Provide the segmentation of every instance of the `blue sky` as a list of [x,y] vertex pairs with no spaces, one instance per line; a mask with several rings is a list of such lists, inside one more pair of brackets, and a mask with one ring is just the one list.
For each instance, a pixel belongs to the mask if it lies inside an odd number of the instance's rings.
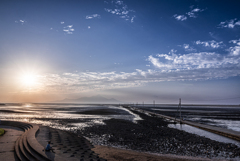
[[113,97],[122,101],[131,102],[151,102],[155,99],[157,103],[177,103],[180,96],[185,103],[221,103],[240,104],[240,94],[240,20],[239,1],[223,1],[191,0],[187,1],[165,0],[161,1],[133,0],[120,1],[96,0],[62,1],[0,1],[0,14],[0,102],[43,102],[67,98],[77,98],[85,96],[91,96],[99,94],[109,98]]

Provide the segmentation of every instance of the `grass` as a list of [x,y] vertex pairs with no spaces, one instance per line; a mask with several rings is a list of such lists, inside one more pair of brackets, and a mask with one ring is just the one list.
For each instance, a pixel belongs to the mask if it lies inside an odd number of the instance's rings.
[[5,132],[3,128],[2,130],[0,127],[0,135],[1,137],[4,133]]

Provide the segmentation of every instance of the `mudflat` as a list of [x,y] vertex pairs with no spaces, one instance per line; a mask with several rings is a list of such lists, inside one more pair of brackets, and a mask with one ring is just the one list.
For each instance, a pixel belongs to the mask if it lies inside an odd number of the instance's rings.
[[212,159],[196,157],[181,156],[165,154],[154,154],[150,153],[138,152],[137,151],[121,149],[112,147],[106,146],[95,145],[95,148],[91,149],[96,153],[100,155],[99,156],[108,160],[109,161],[121,161],[125,160],[130,161],[170,161],[208,161]]

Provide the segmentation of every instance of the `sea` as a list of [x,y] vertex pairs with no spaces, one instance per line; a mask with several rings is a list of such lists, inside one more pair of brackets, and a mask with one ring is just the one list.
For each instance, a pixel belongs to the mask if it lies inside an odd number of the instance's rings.
[[[107,105],[85,104],[69,104],[25,103],[20,104],[14,103],[8,103],[8,104],[0,106],[0,120],[7,120],[27,122],[39,124],[59,129],[71,131],[75,131],[83,129],[90,126],[99,125],[99,124],[104,125],[104,120],[115,118],[116,119],[122,119],[131,121],[137,123],[137,120],[142,120],[139,116],[125,108],[118,105]],[[210,125],[224,128],[240,132],[240,106],[214,105],[182,105],[180,109],[178,105],[135,105],[135,107],[140,108],[145,110],[170,116],[180,118],[180,110],[181,112],[181,117],[186,120],[193,121]],[[235,144],[240,147],[240,142],[221,136],[212,133],[187,125],[173,124],[169,124],[169,128],[174,128],[205,137],[218,141],[223,142]]]

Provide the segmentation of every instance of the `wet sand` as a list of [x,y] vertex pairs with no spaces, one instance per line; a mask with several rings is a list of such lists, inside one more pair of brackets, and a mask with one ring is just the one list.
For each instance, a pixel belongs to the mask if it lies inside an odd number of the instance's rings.
[[[100,155],[99,156],[108,160],[109,161],[124,161],[122,160],[131,161],[173,161],[208,161],[212,159],[196,157],[181,156],[165,154],[156,154],[140,152],[135,151],[131,150],[128,150],[117,148],[112,147],[95,145],[95,148],[91,149],[96,153]],[[219,159],[213,159],[211,160],[220,161],[220,159]]]

